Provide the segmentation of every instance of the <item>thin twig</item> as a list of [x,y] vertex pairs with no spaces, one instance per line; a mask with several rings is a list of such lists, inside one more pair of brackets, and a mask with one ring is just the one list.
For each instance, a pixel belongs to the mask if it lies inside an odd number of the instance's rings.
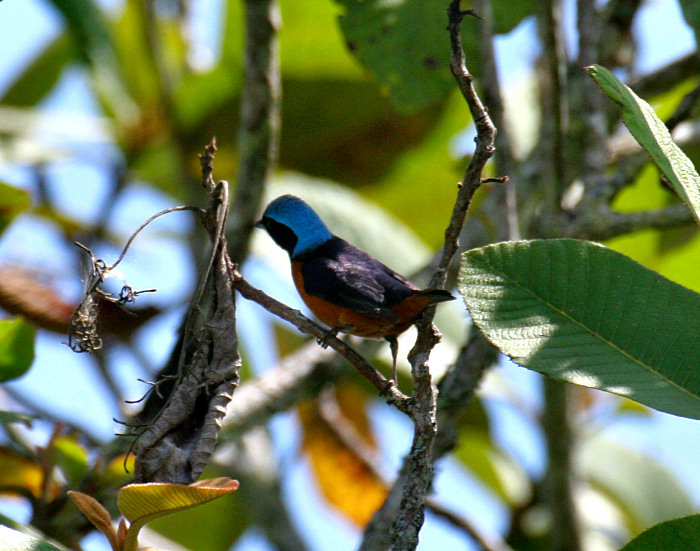
[[172,212],[190,210],[201,214],[204,212],[201,208],[185,205],[179,205],[181,206],[176,206],[165,209],[151,216],[138,227],[131,235],[123,248],[119,257],[111,266],[107,267],[105,271],[106,273],[113,270],[122,261],[135,238],[146,226],[159,217]]
[[473,78],[467,67],[460,34],[461,21],[468,12],[460,10],[460,1],[453,0],[449,5],[448,12],[450,41],[452,52],[450,66],[459,88],[468,105],[476,127],[477,134],[475,151],[465,172],[445,235],[445,240],[440,258],[430,281],[430,288],[439,288],[445,285],[448,267],[459,246],[458,239],[474,194],[481,184],[481,175],[484,167],[495,151],[496,128],[477,94],[473,84]]
[[434,514],[442,518],[457,528],[465,532],[480,546],[483,551],[514,551],[506,542],[499,538],[489,537],[481,533],[470,521],[463,517],[458,515],[449,509],[433,500],[429,499],[427,503],[428,509]]

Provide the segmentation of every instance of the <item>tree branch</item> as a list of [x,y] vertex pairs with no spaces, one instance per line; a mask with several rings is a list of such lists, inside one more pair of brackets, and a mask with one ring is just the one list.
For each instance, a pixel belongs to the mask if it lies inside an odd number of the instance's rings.
[[651,73],[630,80],[628,86],[634,90],[637,95],[647,98],[659,95],[664,93],[693,75],[700,73],[700,58],[695,51]]
[[491,0],[474,0],[475,11],[480,15],[482,22],[479,28],[479,53],[483,68],[482,86],[485,104],[489,106],[489,113],[494,125],[498,130],[495,136],[495,150],[494,161],[495,173],[500,176],[507,175],[509,180],[503,185],[494,190],[499,196],[499,204],[503,201],[502,197],[505,196],[505,208],[507,224],[507,239],[512,240],[520,240],[520,233],[516,187],[516,183],[518,179],[515,175],[517,167],[508,136],[508,129],[505,123],[505,114],[494,46],[493,25],[494,26]]
[[547,446],[548,466],[542,484],[544,500],[548,507],[551,518],[551,529],[549,533],[549,549],[556,551],[576,551],[581,548],[581,544],[572,490],[572,446],[574,439],[571,427],[571,409],[568,398],[574,389],[563,383],[561,383],[544,377],[544,392],[543,429]]
[[616,236],[646,229],[662,229],[675,227],[693,222],[693,216],[691,211],[685,204],[674,204],[662,209],[629,213],[622,213],[613,211],[607,208],[586,211],[584,217],[578,222],[567,226],[563,232],[557,232],[557,237],[569,237],[601,241],[609,239]]
[[272,415],[289,409],[301,400],[315,396],[327,385],[336,382],[350,372],[333,349],[320,349],[316,342],[309,342],[294,353],[281,360],[280,365],[258,377],[242,384],[236,393],[236,400],[229,403],[222,427],[223,431],[222,438],[228,438],[234,435],[239,435],[257,426],[265,424]]
[[595,63],[599,55],[601,22],[595,6],[595,0],[579,0],[577,4],[577,29],[579,37],[577,65],[578,69],[573,76],[572,88],[579,94],[580,115],[576,119],[581,121],[580,145],[581,179],[584,184],[586,197],[593,201],[603,196],[607,190],[607,179],[604,171],[608,161],[606,122],[603,108],[605,99],[594,83],[581,68]]
[[459,417],[470,403],[486,369],[494,363],[499,355],[497,349],[491,345],[477,328],[473,327],[469,341],[462,349],[453,366],[443,378],[438,386],[439,390],[437,418],[438,422],[438,432],[433,445],[433,456],[435,461],[451,451],[456,445],[458,433],[457,422]]
[[547,128],[548,123],[552,125],[548,132],[543,132],[542,137],[549,144],[547,156],[551,163],[553,189],[550,191],[552,212],[556,212],[559,208],[561,197],[564,191],[566,179],[565,154],[565,139],[568,123],[568,103],[566,89],[566,77],[567,57],[563,35],[564,27],[561,21],[562,0],[547,0],[540,3],[542,11],[539,20],[540,35],[542,39],[542,58],[544,62],[547,82],[551,83],[551,88],[541,90],[541,100],[543,104],[543,128]]
[[240,265],[247,255],[249,239],[262,204],[264,186],[276,163],[279,145],[281,80],[280,76],[277,31],[280,25],[279,7],[276,0],[244,0],[247,36],[244,58],[244,81],[241,102],[241,119],[238,138],[239,144],[239,156],[235,195],[232,205],[228,232],[231,258],[234,263]]
[[[433,479],[433,466],[432,445],[437,431],[436,414],[436,390],[432,383],[428,362],[430,352],[440,338],[432,323],[435,308],[429,308],[416,323],[419,337],[409,355],[414,383],[414,392],[410,399],[409,415],[414,425],[414,436],[410,451],[405,459],[400,473],[385,502],[366,527],[361,550],[385,549],[387,546],[385,524],[394,518],[391,529],[391,548],[396,551],[415,549],[418,543],[418,534],[424,522],[425,498]],[[472,74],[468,71],[460,34],[460,27],[464,16],[473,12],[460,10],[460,0],[452,0],[448,8],[448,26],[451,48],[451,70],[471,112],[477,131],[475,152],[465,172],[445,235],[442,251],[429,284],[430,288],[445,288],[448,268],[459,246],[458,239],[474,194],[481,184],[481,176],[484,166],[494,153],[496,129],[475,90]]]

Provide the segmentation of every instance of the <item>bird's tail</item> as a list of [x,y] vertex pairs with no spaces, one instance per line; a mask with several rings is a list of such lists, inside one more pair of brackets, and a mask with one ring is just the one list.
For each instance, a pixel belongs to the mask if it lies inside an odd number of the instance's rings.
[[419,292],[418,294],[426,296],[429,298],[429,304],[434,304],[448,301],[456,299],[452,294],[447,291],[443,290],[433,289],[428,289]]

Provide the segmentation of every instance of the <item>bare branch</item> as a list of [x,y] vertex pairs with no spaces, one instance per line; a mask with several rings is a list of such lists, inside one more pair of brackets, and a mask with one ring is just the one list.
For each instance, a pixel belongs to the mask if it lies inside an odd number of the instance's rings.
[[579,151],[576,157],[580,158],[580,177],[584,184],[586,196],[593,200],[606,195],[608,184],[605,171],[608,161],[606,122],[603,108],[605,99],[594,83],[581,68],[596,62],[600,45],[601,21],[593,0],[580,0],[577,4],[577,28],[579,37],[577,65],[579,69],[573,75],[571,88],[579,94],[576,104],[581,106],[578,120],[582,126],[576,145]]
[[449,509],[431,499],[427,503],[427,507],[431,512],[447,521],[455,527],[467,533],[480,547],[484,551],[514,551],[502,539],[498,538],[488,537],[480,532],[476,526],[475,526],[465,518],[456,514]]
[[495,137],[495,150],[494,161],[495,173],[499,175],[507,175],[505,181],[506,185],[494,190],[500,197],[504,196],[508,239],[513,240],[520,240],[520,234],[516,186],[517,178],[514,178],[517,168],[508,134],[508,129],[505,123],[505,114],[494,46],[492,0],[475,0],[474,5],[476,12],[482,17],[482,23],[479,27],[479,54],[483,68],[482,86],[485,104],[489,106],[489,114],[495,126],[498,130]]
[[571,385],[545,378],[544,385],[543,431],[546,439],[548,463],[547,471],[542,482],[543,497],[551,516],[551,529],[548,535],[549,548],[571,551],[581,550],[579,525],[574,503],[572,484],[572,451],[575,438],[572,429],[572,409],[569,403],[569,397],[575,388]]
[[567,55],[563,33],[565,28],[562,22],[562,0],[546,0],[539,3],[541,12],[538,19],[540,35],[542,42],[542,60],[546,74],[546,82],[550,88],[541,90],[540,97],[542,104],[543,118],[542,139],[547,145],[547,152],[553,187],[550,201],[552,212],[559,210],[560,200],[565,188],[567,175],[565,162],[566,154],[565,150],[566,144],[565,137],[568,125],[568,102],[566,88]]
[[620,213],[606,208],[593,211],[587,211],[582,220],[568,226],[564,232],[558,232],[558,236],[571,237],[601,241],[620,235],[646,229],[662,229],[676,227],[694,222],[691,210],[685,204],[674,204],[662,209],[629,213]]
[[[391,530],[391,547],[395,550],[412,550],[418,545],[418,533],[424,521],[425,498],[433,479],[433,466],[432,445],[437,431],[436,416],[436,389],[432,384],[428,361],[430,352],[439,339],[439,334],[432,324],[434,308],[426,310],[417,323],[418,335],[416,343],[409,355],[414,383],[414,391],[408,412],[414,424],[414,439],[400,473],[385,502],[366,528],[361,550],[383,549],[387,547],[385,525],[393,519]],[[459,246],[458,239],[474,194],[480,185],[483,168],[494,152],[496,129],[475,90],[471,73],[468,71],[460,34],[460,26],[464,16],[474,12],[461,10],[459,0],[453,0],[448,7],[448,26],[451,48],[451,70],[471,112],[477,131],[475,152],[465,172],[445,235],[445,239],[442,251],[429,284],[430,288],[445,288],[448,268]]]
[[700,73],[700,58],[695,51],[653,72],[631,80],[627,85],[631,88],[641,97],[649,98],[664,93],[693,75]]
[[276,413],[288,410],[301,400],[317,395],[323,387],[337,381],[351,372],[338,354],[332,349],[322,349],[314,342],[309,342],[296,352],[281,360],[280,365],[255,378],[242,384],[236,393],[236,400],[229,403],[222,427],[227,437],[243,433],[257,426],[265,424],[270,417]]
[[239,144],[239,157],[235,196],[233,201],[228,231],[232,261],[240,265],[247,255],[249,238],[261,206],[265,184],[275,165],[278,153],[279,133],[279,108],[281,91],[277,31],[280,25],[279,7],[276,0],[245,0],[246,42],[244,61],[244,82],[241,100],[241,119],[238,138]]

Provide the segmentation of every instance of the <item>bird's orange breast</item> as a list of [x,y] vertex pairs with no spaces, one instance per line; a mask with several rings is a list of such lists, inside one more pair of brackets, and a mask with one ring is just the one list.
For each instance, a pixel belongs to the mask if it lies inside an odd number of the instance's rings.
[[422,294],[411,295],[402,301],[388,308],[398,317],[398,321],[389,321],[383,318],[357,312],[305,292],[301,270],[302,262],[292,262],[292,274],[295,285],[302,299],[315,316],[325,324],[332,328],[352,328],[348,333],[364,337],[379,338],[392,335],[397,335],[408,329],[418,316],[431,302],[430,297]]

